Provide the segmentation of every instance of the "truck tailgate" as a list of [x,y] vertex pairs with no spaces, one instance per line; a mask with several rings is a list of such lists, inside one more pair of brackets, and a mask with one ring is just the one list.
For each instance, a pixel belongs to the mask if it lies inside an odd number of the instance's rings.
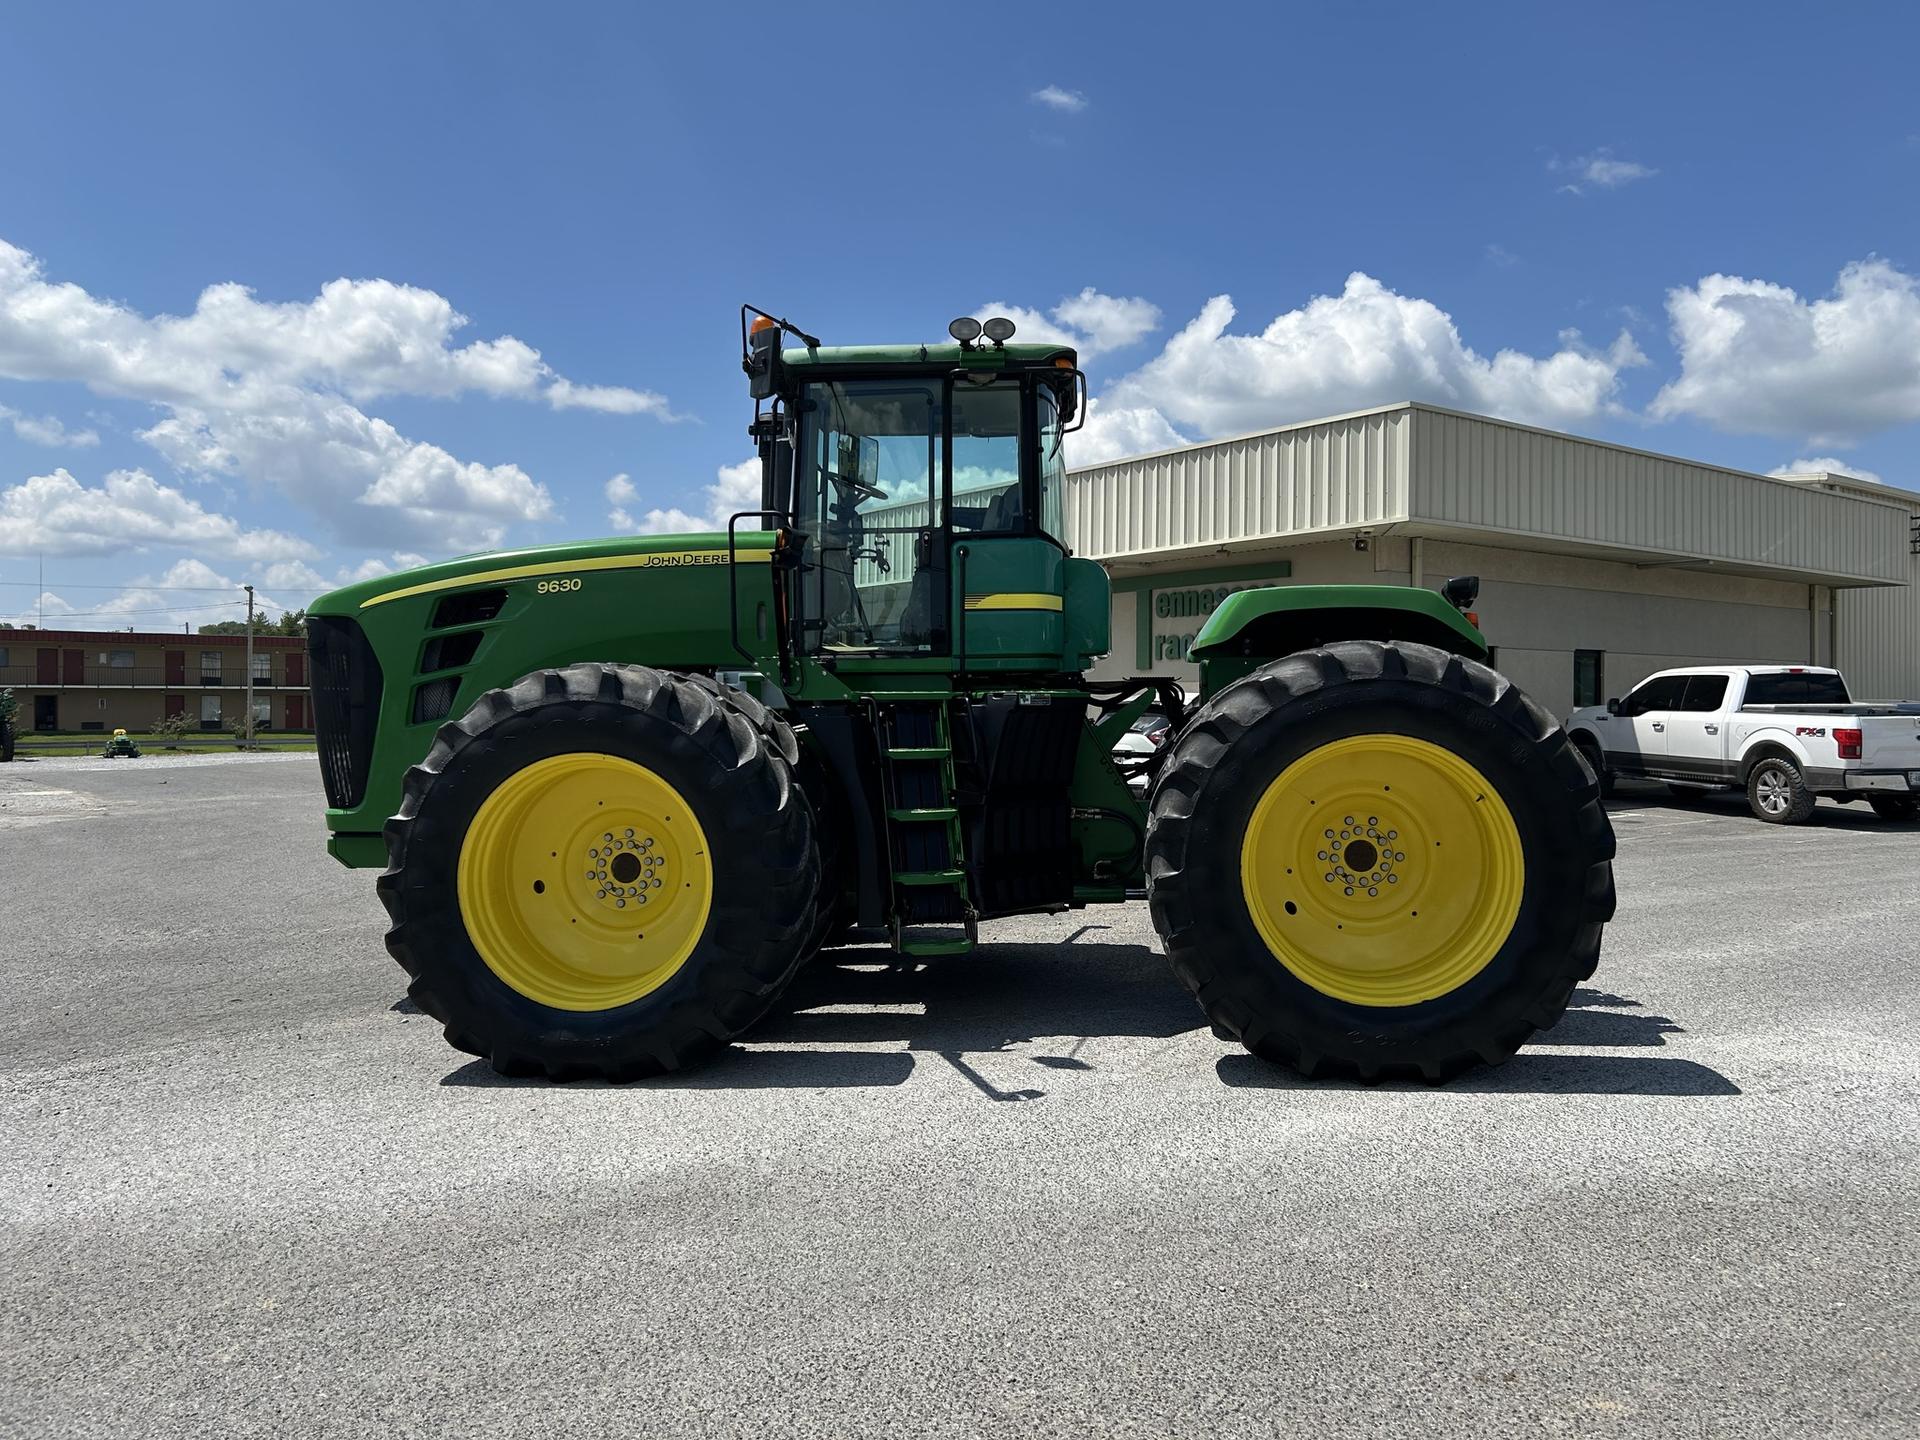
[[1858,764],[1860,769],[1904,769],[1920,773],[1920,718],[1890,717],[1860,717],[1848,723],[1862,731],[1862,757]]

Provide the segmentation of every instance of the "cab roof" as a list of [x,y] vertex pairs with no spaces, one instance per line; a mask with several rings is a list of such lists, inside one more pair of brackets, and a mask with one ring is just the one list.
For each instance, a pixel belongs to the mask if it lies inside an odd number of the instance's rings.
[[1073,347],[1040,343],[1009,343],[1002,347],[978,345],[963,349],[957,342],[929,345],[868,345],[782,348],[781,363],[787,367],[831,366],[836,367],[937,365],[949,367],[990,367],[997,364],[1019,366],[1046,366],[1063,357],[1077,366],[1077,356]]

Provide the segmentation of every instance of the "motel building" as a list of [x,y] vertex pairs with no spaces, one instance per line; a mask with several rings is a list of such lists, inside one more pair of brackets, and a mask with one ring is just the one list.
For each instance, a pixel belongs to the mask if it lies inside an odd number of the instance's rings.
[[[18,703],[17,733],[147,731],[165,717],[186,714],[199,730],[218,731],[243,715],[246,701],[247,638],[243,635],[194,635],[76,630],[0,629],[0,688],[12,688]],[[306,731],[312,728],[304,637],[254,635],[252,664],[256,731]]]

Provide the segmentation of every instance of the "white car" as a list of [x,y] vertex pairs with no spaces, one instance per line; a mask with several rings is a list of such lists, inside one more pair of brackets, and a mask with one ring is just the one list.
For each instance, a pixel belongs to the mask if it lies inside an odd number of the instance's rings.
[[1113,753],[1123,772],[1127,774],[1129,788],[1138,796],[1143,796],[1149,786],[1149,767],[1147,763],[1156,752],[1164,747],[1171,735],[1171,723],[1166,714],[1157,709],[1149,709],[1136,719],[1114,745]]
[[1812,815],[1817,797],[1866,802],[1883,818],[1911,822],[1920,812],[1920,702],[1854,703],[1839,671],[1811,665],[1677,668],[1649,676],[1623,698],[1572,712],[1566,731],[1608,789],[1616,776],[1664,780],[1679,794],[1698,793],[1701,788],[1744,788],[1754,815],[1771,823],[1797,824]]

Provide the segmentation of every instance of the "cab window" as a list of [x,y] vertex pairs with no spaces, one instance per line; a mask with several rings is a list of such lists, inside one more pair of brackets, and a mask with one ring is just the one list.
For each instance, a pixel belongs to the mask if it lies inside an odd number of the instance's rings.
[[1045,534],[1065,545],[1064,504],[1066,469],[1058,399],[1050,385],[1036,384],[1036,411],[1039,445],[1040,527]]
[[965,383],[954,384],[951,401],[953,458],[950,517],[954,533],[1013,534],[1026,530],[1020,471],[1021,394],[1018,383],[978,387]]

